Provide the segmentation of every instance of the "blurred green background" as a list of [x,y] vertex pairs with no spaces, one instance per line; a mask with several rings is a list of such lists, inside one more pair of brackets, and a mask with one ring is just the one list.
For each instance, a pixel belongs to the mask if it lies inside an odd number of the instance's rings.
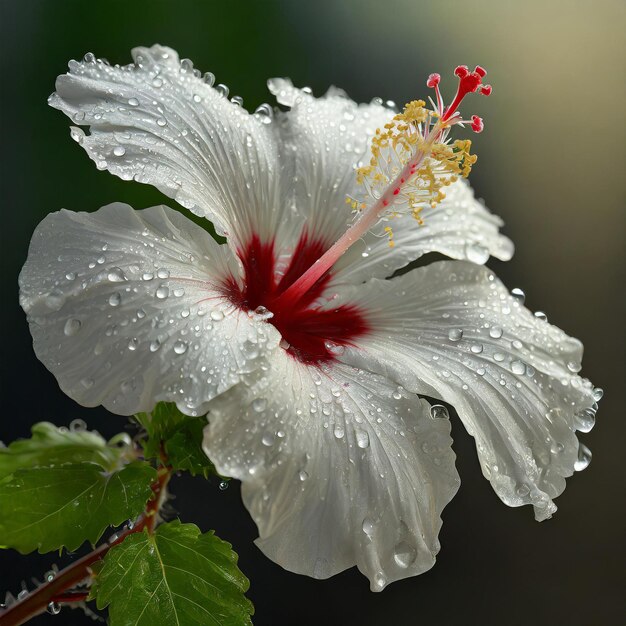
[[[368,101],[375,95],[401,103],[425,95],[424,81],[432,70],[443,74],[446,93],[452,89],[451,69],[459,63],[486,66],[495,91],[490,99],[473,99],[466,112],[484,116],[486,131],[474,139],[479,161],[470,180],[489,207],[502,216],[518,250],[511,263],[490,263],[509,287],[523,287],[529,308],[547,311],[549,319],[586,343],[583,373],[606,390],[595,431],[581,438],[595,453],[590,469],[570,479],[554,519],[537,525],[529,508],[514,510],[501,505],[480,473],[472,441],[456,421],[452,427],[463,485],[457,497],[445,511],[438,564],[427,575],[393,584],[381,594],[370,594],[366,580],[353,569],[327,581],[315,581],[285,572],[264,558],[252,543],[256,531],[241,503],[237,484],[225,491],[199,480],[178,481],[174,506],[186,521],[196,521],[204,531],[212,527],[240,553],[240,565],[252,582],[250,594],[257,608],[256,625],[362,624],[621,625],[625,612],[620,581],[624,559],[624,372],[624,125],[626,5],[623,0],[355,1],[108,1],[1,0],[2,242],[2,441],[26,435],[32,423],[46,418],[62,425],[79,416],[108,435],[118,431],[122,422],[100,409],[83,410],[63,395],[33,353],[25,319],[17,304],[17,277],[34,227],[49,212],[63,208],[91,211],[118,199],[139,208],[172,202],[153,189],[99,172],[70,138],[65,116],[45,105],[56,75],[65,71],[67,61],[90,51],[115,63],[130,62],[129,48],[159,42],[173,47],[203,70],[211,70],[252,108],[269,99],[265,78],[285,75],[321,94],[331,83],[343,87],[355,100]],[[51,557],[21,557],[8,551],[0,556],[0,590],[19,591],[19,581],[46,571]],[[91,622],[78,611],[65,610],[61,617],[41,616],[34,623],[81,624]]]

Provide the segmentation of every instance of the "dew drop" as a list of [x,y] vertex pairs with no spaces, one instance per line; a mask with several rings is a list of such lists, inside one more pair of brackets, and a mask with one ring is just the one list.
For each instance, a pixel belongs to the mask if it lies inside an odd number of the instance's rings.
[[386,579],[384,575],[380,572],[375,575],[373,585],[373,589],[377,591],[382,591],[386,585]]
[[403,568],[407,568],[414,563],[417,553],[416,548],[404,541],[401,541],[394,549],[394,560],[399,567]]
[[170,277],[170,273],[167,269],[163,268],[159,268],[157,272],[157,277],[161,279],[166,279]]
[[69,430],[72,432],[83,432],[87,430],[87,425],[85,421],[79,418],[76,418],[71,421],[69,425]]
[[224,319],[224,314],[222,311],[215,309],[217,310],[212,310],[210,314],[211,319],[215,321],[220,321]]
[[591,431],[595,425],[596,418],[595,417],[595,411],[590,408],[586,408],[576,413],[576,429],[582,432],[587,433]]
[[305,470],[300,470],[298,476],[300,481],[304,482],[305,481],[308,479],[309,475]]
[[156,293],[155,291],[156,298],[161,299],[166,299],[169,295],[169,289],[166,285],[161,285],[161,286],[157,288]]
[[567,363],[567,367],[570,372],[575,373],[579,372],[581,369],[581,364],[577,362],[571,361]]
[[454,328],[456,329],[451,329],[448,333],[448,337],[450,341],[456,342],[461,340],[463,336],[463,331],[462,329]]
[[[510,366],[512,373],[513,373],[517,375],[524,375],[526,372],[526,366],[522,361],[516,360],[512,361]],[[495,359],[495,354],[494,357]]]
[[215,75],[211,72],[205,72],[203,76],[203,79],[206,84],[210,86],[213,86],[215,82]]
[[139,102],[137,98],[133,97],[128,100],[128,104],[131,106],[135,107],[139,105]]
[[118,267],[113,267],[108,271],[107,277],[110,282],[122,282],[126,280],[126,277],[122,269]]
[[223,491],[227,489],[228,487],[228,482],[226,481],[221,481],[219,484],[219,489]]
[[476,343],[478,344],[473,344],[470,349],[472,353],[477,354],[479,354],[483,352],[483,346],[484,345]]
[[524,304],[525,298],[525,294],[523,290],[519,288],[515,288],[511,290],[511,294],[520,304]]
[[375,528],[375,524],[373,520],[371,518],[367,517],[365,519],[364,517],[362,524],[362,528],[363,532],[369,536],[373,534]]
[[344,438],[345,432],[344,427],[340,425],[336,425],[334,428],[334,434],[335,438],[340,439]]
[[491,338],[498,339],[502,337],[503,333],[503,331],[501,327],[497,326],[494,326],[490,328],[489,334]]
[[590,463],[592,458],[592,454],[588,447],[581,443],[579,445],[578,456],[577,460],[574,465],[575,471],[581,471],[587,468]]
[[273,445],[275,441],[275,435],[274,435],[270,433],[265,433],[262,437],[262,441],[263,445],[268,446],[268,447]]
[[113,155],[117,157],[121,157],[125,155],[126,151],[126,149],[122,146],[116,146],[113,150]]
[[547,321],[547,316],[545,312],[541,311],[536,311],[534,314],[535,317],[543,321]]
[[364,449],[368,447],[370,443],[369,435],[366,431],[360,430],[356,430],[356,441],[358,447]]
[[436,404],[431,406],[430,410],[430,414],[431,418],[436,419],[449,419],[449,414],[447,409],[444,405]]
[[128,343],[128,348],[130,351],[134,351],[138,348],[139,342],[137,338],[131,338]]
[[596,402],[598,402],[602,399],[604,394],[604,390],[602,388],[596,387],[593,391],[593,397]]
[[47,606],[47,612],[52,615],[56,615],[60,614],[61,610],[61,607],[59,603],[55,602],[50,602]]
[[164,127],[168,124],[165,118],[161,117],[158,118],[157,118],[156,122],[159,127]]
[[118,291],[110,296],[108,301],[110,306],[115,307],[119,306],[122,300],[121,295]]
[[229,89],[227,85],[223,84],[218,84],[215,88],[216,91],[221,95],[225,97],[228,97],[229,91]]
[[161,342],[158,338],[150,342],[149,348],[150,352],[155,352],[159,350],[161,346]]
[[66,321],[64,328],[64,334],[67,336],[72,336],[78,333],[81,327],[81,321],[75,318],[71,318]]
[[184,342],[180,340],[178,340],[174,345],[174,352],[179,355],[183,354],[187,351],[188,347],[187,343]]
[[264,398],[257,398],[252,401],[252,402],[251,406],[254,411],[259,413],[264,411],[267,407],[267,400]]

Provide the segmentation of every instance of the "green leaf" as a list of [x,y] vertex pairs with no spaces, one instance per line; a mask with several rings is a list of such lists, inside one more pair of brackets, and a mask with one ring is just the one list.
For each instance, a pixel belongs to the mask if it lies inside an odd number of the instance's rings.
[[205,416],[195,417],[187,416],[179,411],[174,403],[159,403],[150,414],[142,413],[135,416],[146,431],[147,436],[142,443],[144,449],[144,453],[147,458],[160,458],[163,452],[167,458],[167,463],[175,470],[183,470],[188,471],[195,475],[200,474],[207,477],[211,474],[216,474],[215,468],[202,449],[203,432],[207,422]]
[[98,433],[86,431],[70,431],[47,422],[42,422],[34,425],[31,430],[33,436],[29,439],[18,440],[4,448],[0,448],[0,479],[20,469],[42,466],[59,465],[64,463],[89,462],[96,463],[106,470],[113,470],[128,453],[127,449],[109,445]]
[[231,545],[221,540],[211,532],[202,534],[196,525],[175,522],[159,525],[153,536],[145,532],[128,536],[123,542],[109,551],[104,560],[104,564],[91,591],[99,609],[109,606],[110,626],[153,626],[178,624],[182,626],[237,626],[250,624],[254,608],[244,594],[250,583],[237,567],[237,555],[232,550]]
[[114,472],[107,472],[97,463],[83,462],[18,470],[0,481],[0,547],[12,547],[25,554],[36,549],[41,553],[64,547],[71,551],[76,549],[86,540],[96,544],[107,526],[116,526],[141,513],[152,494],[150,485],[156,478],[156,471],[148,463],[136,461]]
[[202,449],[203,434],[206,423],[206,418],[190,418],[182,423],[164,445],[165,453],[173,469],[189,471],[193,475],[202,474],[205,478],[212,474],[216,474],[215,468]]

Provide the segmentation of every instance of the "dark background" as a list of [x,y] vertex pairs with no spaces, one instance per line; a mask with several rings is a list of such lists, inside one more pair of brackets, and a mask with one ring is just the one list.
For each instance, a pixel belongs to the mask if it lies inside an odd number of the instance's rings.
[[[287,573],[264,557],[254,546],[255,527],[242,505],[237,483],[220,492],[217,482],[179,478],[173,485],[180,517],[233,543],[250,583],[257,625],[363,624],[602,625],[623,624],[624,500],[625,421],[624,416],[624,147],[625,5],[622,0],[574,1],[511,0],[370,2],[362,1],[141,2],[0,0],[2,32],[1,72],[2,176],[2,410],[0,440],[26,436],[32,423],[48,419],[62,425],[79,416],[107,436],[121,430],[125,422],[101,409],[83,409],[61,393],[53,378],[35,358],[25,318],[17,303],[17,277],[34,227],[50,210],[93,210],[117,199],[141,208],[161,203],[175,205],[152,188],[123,181],[97,170],[70,138],[67,118],[45,105],[56,75],[65,71],[67,61],[90,51],[113,62],[130,63],[130,47],[158,42],[172,46],[204,71],[211,70],[252,108],[269,98],[264,82],[269,76],[287,76],[321,94],[331,84],[342,86],[355,100],[368,101],[377,94],[401,103],[424,95],[426,75],[438,70],[451,91],[451,69],[459,63],[484,65],[495,88],[491,99],[473,99],[471,111],[484,116],[487,130],[474,141],[480,159],[471,179],[478,193],[507,223],[505,231],[517,244],[517,254],[509,264],[490,263],[507,285],[525,289],[529,308],[545,310],[550,320],[585,342],[584,374],[606,390],[595,431],[581,437],[595,454],[589,469],[569,480],[554,520],[536,524],[530,508],[511,509],[501,504],[480,472],[472,441],[454,416],[453,431],[462,487],[445,511],[438,564],[425,575],[395,583],[378,595],[368,591],[368,581],[354,569],[323,582]],[[19,591],[20,581],[46,572],[55,555],[22,557],[9,550],[0,555],[0,590]],[[82,612],[65,609],[60,617],[40,616],[35,624],[90,624]]]

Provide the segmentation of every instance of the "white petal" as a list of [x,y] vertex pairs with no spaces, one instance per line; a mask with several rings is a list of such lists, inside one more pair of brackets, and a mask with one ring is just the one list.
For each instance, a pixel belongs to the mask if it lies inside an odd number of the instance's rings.
[[[424,223],[421,227],[412,216],[405,215],[381,222],[349,250],[334,267],[335,282],[357,283],[376,277],[383,278],[391,276],[393,272],[429,252],[438,252],[455,259],[468,260],[474,263],[484,264],[490,255],[505,261],[513,256],[513,244],[507,237],[499,233],[499,229],[503,224],[502,220],[488,211],[482,202],[475,199],[473,191],[467,181],[460,180],[445,189],[446,198],[434,208],[425,208],[421,213]],[[383,229],[388,226],[393,229],[394,247],[390,247],[387,234]]]
[[205,449],[220,472],[243,480],[243,500],[258,526],[260,538],[256,542],[266,555],[288,570],[324,579],[356,564],[370,580],[372,590],[380,591],[387,583],[424,572],[432,566],[439,548],[440,513],[457,490],[459,482],[454,463],[448,419],[431,419],[428,404],[382,377],[339,364],[321,368],[304,366],[280,350],[273,354],[268,371],[247,385],[240,384],[210,403],[209,424],[205,436]]
[[278,159],[278,143],[275,125],[262,123],[269,118],[249,114],[245,109],[234,104],[203,80],[189,62],[181,64],[175,51],[158,45],[133,50],[134,65],[112,67],[101,61],[88,60],[70,62],[68,74],[59,76],[49,104],[61,110],[79,125],[89,127],[89,135],[78,128],[72,128],[72,135],[101,169],[106,169],[125,180],[134,180],[151,184],[189,209],[216,222],[218,228],[244,245],[252,231],[264,238],[272,236],[283,221],[282,209],[285,192],[281,187],[282,177]]
[[277,344],[279,337],[272,327],[249,318],[224,300],[219,281],[236,271],[236,262],[228,247],[218,245],[204,230],[179,214],[162,206],[134,212],[128,205],[111,204],[91,214],[63,211],[47,216],[34,232],[27,261],[20,276],[20,301],[28,316],[36,354],[55,376],[64,392],[84,406],[102,405],[116,414],[130,414],[151,409],[160,400],[175,401],[185,413],[206,412],[205,403],[238,382],[242,374],[254,371],[264,350]]
[[293,155],[294,182],[296,210],[305,219],[308,232],[330,245],[342,234],[353,218],[353,211],[346,203],[346,197],[358,192],[355,169],[363,158],[369,159],[370,141],[376,130],[392,118],[394,112],[378,104],[364,104],[358,105],[338,90],[332,89],[322,98],[317,99],[297,88],[287,79],[273,79],[268,82],[269,90],[276,96],[279,103],[290,106],[291,110],[281,117],[280,124],[286,155]]
[[579,446],[574,430],[587,428],[590,412],[595,413],[592,384],[574,374],[580,369],[583,345],[557,328],[534,316],[513,297],[488,269],[465,262],[439,262],[389,281],[374,280],[359,287],[346,287],[332,303],[333,308],[345,301],[364,309],[373,332],[355,341],[357,348],[348,348],[340,359],[388,376],[412,391],[440,398],[454,405],[469,432],[475,437],[483,471],[502,500],[511,506],[533,503],[537,519],[546,519],[557,509],[551,500],[564,490],[566,477],[574,472]]

